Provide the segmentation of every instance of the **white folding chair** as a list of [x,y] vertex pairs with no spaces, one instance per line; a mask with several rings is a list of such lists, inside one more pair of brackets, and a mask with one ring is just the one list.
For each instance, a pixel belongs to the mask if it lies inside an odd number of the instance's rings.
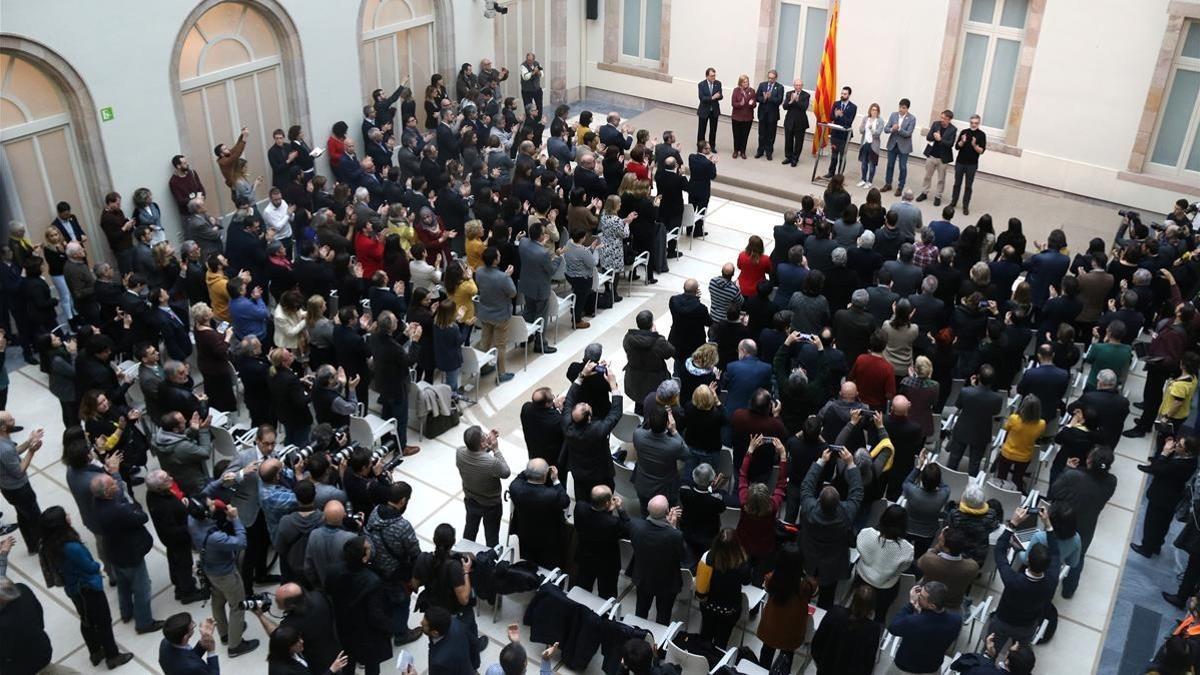
[[605,291],[606,284],[611,298],[615,298],[615,271],[611,269],[605,270],[596,267],[593,272],[593,281],[592,288],[594,301],[593,314],[597,314],[599,309],[598,305],[600,294]]
[[514,315],[510,320],[507,333],[510,343],[517,344],[524,343],[524,351],[525,359],[523,370],[527,370],[529,359],[529,351],[534,337],[543,332],[544,326],[544,318],[540,317],[531,323],[525,321],[521,315]]
[[649,279],[650,251],[645,251],[635,256],[634,260],[629,264],[624,267],[622,274],[628,276],[631,285],[637,269],[640,267],[646,268],[646,276],[644,279],[644,285],[649,285]]
[[372,448],[376,446],[384,436],[391,434],[396,437],[398,444],[397,422],[395,418],[384,419],[366,411],[366,402],[358,402],[358,414],[350,416],[349,429],[351,440],[365,447]]
[[[681,670],[681,675],[707,675],[711,672],[715,672],[715,668],[710,668],[708,661],[704,656],[693,654],[677,646],[672,639],[666,643],[666,661],[679,666]],[[737,648],[731,648],[722,655],[722,661],[735,657],[737,653]]]
[[[690,568],[681,568],[680,573],[682,585],[682,593],[686,594],[687,608],[683,622],[685,630],[690,628],[690,623],[691,611],[694,605],[696,594],[695,578]],[[677,603],[679,600],[677,595]]]
[[[474,388],[479,390],[481,386],[481,374],[483,369],[488,366],[495,366],[497,362],[497,349],[493,347],[486,351],[481,351],[469,346],[461,347],[463,362],[461,376],[463,381],[474,379],[475,383]],[[497,379],[499,374],[497,371]]]
[[577,586],[573,586],[568,590],[567,595],[568,599],[572,600],[588,608],[597,614],[602,616],[609,612],[616,603],[616,600],[612,598],[607,599],[602,598],[591,592],[583,589]]
[[[765,589],[750,585],[743,585],[741,594],[742,598],[742,632],[740,645],[744,646],[745,642],[746,634],[756,626],[757,621],[752,622],[751,617],[754,612],[765,602],[766,597],[766,593]],[[755,626],[750,625],[754,622]]]
[[558,344],[558,326],[561,319],[564,315],[570,319],[574,310],[577,298],[574,292],[560,298],[556,293],[551,293],[549,310],[552,323],[554,327],[554,343]]
[[665,242],[665,250],[669,251],[669,247],[672,241],[676,243],[676,250],[678,253],[678,244],[681,234],[681,227],[679,225],[667,232]]

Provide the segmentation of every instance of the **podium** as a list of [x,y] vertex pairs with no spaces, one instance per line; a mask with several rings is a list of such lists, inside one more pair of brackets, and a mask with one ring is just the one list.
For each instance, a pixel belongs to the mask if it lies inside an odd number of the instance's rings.
[[[851,128],[836,124],[818,122],[816,127],[825,127],[829,133],[829,145],[832,146],[832,131],[844,131],[848,132],[845,144],[834,173],[844,173],[844,169],[847,159],[847,149],[850,141],[853,137],[853,132]],[[811,182],[815,184],[826,184],[828,181],[821,170],[825,154],[826,146],[820,146],[814,161]]]

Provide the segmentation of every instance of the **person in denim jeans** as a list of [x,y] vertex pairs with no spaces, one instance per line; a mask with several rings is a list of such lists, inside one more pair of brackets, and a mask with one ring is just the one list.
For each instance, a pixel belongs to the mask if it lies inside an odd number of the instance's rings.
[[498,432],[494,429],[486,433],[477,425],[468,428],[463,434],[464,446],[456,450],[456,464],[462,480],[466,513],[466,520],[463,531],[463,538],[475,541],[481,520],[484,526],[486,544],[491,548],[499,543],[500,522],[503,512],[502,487],[501,480],[511,476],[511,470],[498,445]]
[[246,596],[238,565],[238,557],[245,551],[247,544],[246,529],[239,518],[237,508],[218,499],[204,504],[197,501],[190,501],[188,526],[194,547],[199,551],[200,568],[210,584],[213,618],[216,623],[221,642],[229,645],[229,657],[236,657],[254,650],[260,642],[256,639],[248,640],[242,639],[245,628],[245,610],[239,606]]
[[94,515],[100,536],[105,538],[116,579],[121,620],[125,623],[134,618],[138,634],[150,633],[161,629],[163,622],[153,618],[150,606],[150,580],[144,557],[153,548],[153,540],[145,525],[150,517],[120,490],[116,481],[106,473],[92,478],[91,491],[95,502]]

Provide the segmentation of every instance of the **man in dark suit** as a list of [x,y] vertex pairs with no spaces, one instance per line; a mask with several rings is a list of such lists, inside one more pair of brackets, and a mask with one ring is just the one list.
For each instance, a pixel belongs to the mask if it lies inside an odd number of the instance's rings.
[[159,665],[165,675],[219,675],[220,671],[213,634],[215,626],[213,619],[209,617],[199,626],[200,638],[194,646],[189,644],[197,627],[189,613],[181,612],[168,617],[163,626],[163,637],[159,649]]
[[525,470],[511,482],[508,491],[512,504],[511,523],[510,530],[518,535],[521,557],[549,570],[562,565],[565,540],[564,531],[564,510],[570,503],[565,484],[559,481],[557,470],[542,459],[535,458],[529,461]]
[[894,446],[893,465],[886,475],[887,479],[886,497],[890,500],[897,500],[901,494],[902,485],[915,465],[917,459],[924,446],[925,438],[920,425],[909,417],[911,403],[908,398],[902,395],[897,395],[892,399],[891,412],[884,417],[884,427]]
[[92,481],[90,488],[95,502],[93,513],[97,527],[97,535],[103,537],[117,583],[118,595],[122,621],[134,620],[137,634],[151,633],[162,628],[163,622],[153,618],[150,606],[150,582],[145,557],[153,547],[153,538],[146,527],[149,517],[137,504],[129,500],[115,480],[107,474],[98,474]]
[[[689,202],[697,213],[706,208],[711,198],[711,183],[717,177],[716,160],[712,153],[711,144],[707,141],[698,141],[697,146],[697,152],[690,155],[688,163],[690,175],[689,188]],[[703,226],[703,219],[696,221],[692,230],[692,237],[704,237]]]
[[677,140],[675,133],[671,130],[663,131],[662,138],[662,142],[654,146],[654,162],[656,166],[662,166],[668,157],[673,157],[676,161],[676,166],[683,166],[683,160],[679,152]]
[[88,239],[76,216],[71,211],[71,206],[68,202],[62,201],[57,204],[57,217],[51,224],[60,230],[64,238],[64,242],[69,243],[74,241],[85,245]]
[[957,399],[958,418],[951,436],[947,468],[957,471],[965,450],[969,455],[969,475],[978,474],[983,455],[992,441],[993,418],[1000,414],[1004,403],[1004,395],[991,389],[995,376],[995,369],[987,363],[980,367],[978,374],[972,376],[969,385],[961,390]]
[[[679,172],[679,162],[673,157],[667,157],[664,162],[654,174],[654,179],[660,200],[658,215],[658,219],[664,226],[668,232],[681,225],[684,207],[684,193],[688,190],[689,180]],[[668,257],[676,257],[680,254],[676,251],[667,251]]]
[[[553,225],[544,225],[540,222],[534,222],[529,225],[528,236],[521,239],[518,245],[520,260],[521,275],[517,281],[517,290],[525,296],[523,315],[526,322],[533,323],[540,317],[548,321],[549,297],[551,293],[551,278],[565,265],[565,259],[559,254],[552,255],[544,246],[549,240],[549,233],[544,229]],[[558,350],[544,342],[543,335],[540,331],[534,338],[535,350],[539,353],[552,354]]]
[[[700,300],[700,287],[697,280],[688,278],[685,282],[682,293],[671,297],[669,301],[669,308],[672,320],[668,341],[676,347],[676,353],[680,358],[675,359],[674,371],[677,376],[684,371],[684,364],[694,351],[706,342],[707,328],[713,324],[707,307]],[[690,399],[691,391],[682,394]]]
[[884,262],[882,269],[889,272],[892,282],[892,290],[902,297],[911,295],[920,291],[924,274],[922,269],[913,263],[915,248],[911,243],[905,242],[900,247],[897,260],[889,259]]
[[561,455],[564,437],[561,411],[550,387],[540,387],[534,390],[530,401],[523,404],[520,413],[521,428],[530,459],[539,458],[545,460],[550,466],[556,466]]
[[710,66],[705,72],[705,79],[698,83],[698,97],[699,103],[697,111],[699,122],[697,137],[697,141],[705,141],[705,130],[708,129],[708,143],[715,154],[716,150],[715,140],[720,111],[720,102],[723,97],[722,86],[720,81],[716,79],[716,70]]
[[601,143],[607,146],[616,146],[622,149],[622,151],[628,151],[633,145],[634,139],[630,134],[630,130],[628,126],[622,126],[620,114],[614,112],[609,112],[606,118],[606,123],[600,127],[598,133]]
[[1061,415],[1065,403],[1064,399],[1070,384],[1070,373],[1054,364],[1054,350],[1050,344],[1042,344],[1037,351],[1038,365],[1025,371],[1018,385],[1018,393],[1023,396],[1029,394],[1037,396],[1041,403],[1042,415],[1048,426]]
[[467,625],[440,606],[432,605],[425,611],[421,624],[422,630],[429,639],[429,672],[441,675],[476,675],[480,662],[478,646]]
[[1096,410],[1097,426],[1095,430],[1098,445],[1115,447],[1120,439],[1125,421],[1130,411],[1129,400],[1121,393],[1116,373],[1106,368],[1098,374],[1096,382],[1097,388],[1086,392],[1068,406],[1067,412],[1072,413],[1077,409]]
[[302,293],[307,297],[314,295],[320,295],[328,301],[335,284],[335,276],[331,262],[334,256],[334,251],[330,248],[323,246],[318,250],[314,241],[305,239],[299,242],[297,246],[297,259],[293,266],[293,276],[298,282]]
[[773,228],[774,246],[770,255],[773,270],[781,264],[789,260],[789,253],[792,247],[803,242],[806,235],[798,226],[798,213],[793,210],[787,210],[784,215],[784,222]]
[[833,104],[830,115],[830,122],[846,128],[842,130],[832,130],[830,136],[831,157],[829,166],[825,178],[831,178],[836,173],[840,172],[839,164],[851,134],[851,129],[856,117],[857,109],[856,105],[849,100],[853,89],[847,86],[842,88],[839,101]]
[[768,161],[773,160],[773,151],[780,114],[780,107],[784,99],[784,87],[777,82],[778,72],[772,69],[768,71],[767,80],[758,85],[756,92],[758,123],[758,146],[755,157],[760,158],[765,154]]
[[574,476],[576,501],[585,501],[590,498],[592,486],[603,484],[611,488],[615,486],[613,462],[609,447],[609,436],[622,415],[623,398],[617,393],[616,373],[610,368],[604,373],[613,394],[611,408],[606,417],[598,418],[589,404],[581,401],[582,382],[596,371],[598,363],[588,362],[569,389],[564,401],[562,422],[564,429],[563,453],[558,466],[567,468]]
[[912,305],[914,312],[913,318],[922,333],[933,333],[945,323],[945,303],[936,294],[939,280],[934,276],[930,275],[923,278],[920,285],[920,292],[909,295],[908,299]]
[[681,587],[680,569],[684,563],[685,547],[683,533],[676,527],[681,514],[679,507],[670,508],[666,496],[658,495],[650,499],[647,505],[647,518],[634,521],[630,524],[632,546],[634,551],[633,578],[637,591],[635,614],[639,617],[647,619],[651,604],[656,606],[656,622],[665,625],[669,624],[675,599]]
[[721,529],[720,515],[726,510],[726,494],[719,490],[719,482],[725,478],[718,475],[709,463],[701,463],[690,472],[691,484],[682,485],[679,492],[680,506],[682,510],[678,525],[690,550],[689,564],[697,560],[712,544]]
[[870,297],[866,289],[857,289],[851,295],[850,307],[838,310],[834,313],[832,329],[834,338],[838,346],[845,354],[847,361],[851,363],[860,355],[866,351],[869,338],[876,328],[875,318],[867,309]]
[[615,598],[617,591],[617,581],[621,563],[619,541],[630,537],[630,519],[622,507],[622,499],[607,486],[598,485],[592,488],[590,501],[577,500],[574,512],[574,524],[578,542],[576,556],[578,567],[575,585],[590,591],[596,583],[598,595],[605,598]]
[[876,326],[880,326],[892,316],[892,305],[901,297],[892,288],[892,279],[890,271],[886,269],[880,269],[877,273],[877,283],[867,288],[868,298],[868,310],[874,318]]
[[459,159],[461,152],[461,140],[459,134],[454,124],[455,118],[452,110],[442,110],[440,121],[436,130],[436,142],[438,150],[437,160],[440,166],[444,168],[447,161],[451,159]]
[[802,89],[803,84],[801,78],[795,78],[794,83],[794,89],[786,94],[782,106],[785,111],[784,121],[785,143],[784,147],[785,155],[784,164],[790,164],[795,168],[801,154],[805,136],[808,126],[807,110],[810,102],[810,94]]
[[590,152],[582,152],[578,158],[578,165],[573,174],[575,187],[585,191],[589,200],[596,199],[604,200],[608,195],[607,182],[596,173],[595,155]]
[[151,292],[157,294],[154,310],[150,312],[149,317],[154,327],[152,332],[162,337],[165,350],[169,358],[181,361],[188,360],[193,350],[190,332],[186,323],[174,310],[170,305],[168,289],[162,288]]

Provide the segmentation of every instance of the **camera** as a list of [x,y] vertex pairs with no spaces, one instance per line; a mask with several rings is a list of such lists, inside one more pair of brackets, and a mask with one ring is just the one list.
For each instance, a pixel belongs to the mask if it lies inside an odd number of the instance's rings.
[[1140,222],[1141,216],[1139,212],[1132,210],[1118,210],[1118,215],[1131,221],[1132,222]]
[[498,14],[505,15],[509,12],[509,8],[503,6],[493,0],[485,0],[484,18],[492,19]]
[[597,365],[593,370],[594,374],[606,375],[608,371],[607,367],[603,365]]
[[248,611],[256,611],[269,612],[272,605],[272,599],[269,593],[263,592],[249,596],[237,605],[237,608]]
[[280,451],[276,451],[276,457],[282,461],[288,468],[293,467],[301,461],[307,460],[315,451],[314,446],[307,446],[298,448],[294,446],[287,446]]

